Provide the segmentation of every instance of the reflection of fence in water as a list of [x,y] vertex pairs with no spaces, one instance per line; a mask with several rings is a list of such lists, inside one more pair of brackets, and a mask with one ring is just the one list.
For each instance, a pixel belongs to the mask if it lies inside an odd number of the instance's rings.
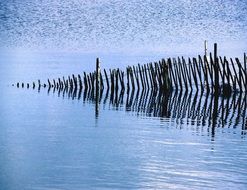
[[[126,111],[131,111],[148,116],[166,118],[173,120],[180,123],[189,122],[193,125],[207,125],[213,128],[218,127],[231,126],[235,127],[241,123],[243,131],[247,129],[246,121],[247,70],[247,58],[245,53],[242,64],[238,58],[232,59],[223,58],[217,55],[217,43],[214,46],[214,54],[210,53],[209,57],[188,58],[187,63],[184,58],[162,59],[161,61],[137,66],[127,67],[126,71],[118,69],[109,70],[109,74],[105,69],[101,73],[99,58],[96,59],[96,71],[89,73],[84,72],[83,75],[74,75],[56,79],[48,80],[48,83],[42,84],[39,79],[37,85],[33,82],[33,89],[37,86],[39,91],[43,87],[48,87],[48,91],[58,92],[58,96],[67,96],[73,99],[77,98],[89,102],[95,103],[95,112],[97,117],[99,113],[99,104],[103,101],[104,105],[108,100],[113,109],[117,109],[125,104]],[[17,83],[17,87],[24,87],[24,83]],[[27,89],[32,86],[27,82]],[[102,96],[105,91],[105,97]]]
[[107,90],[105,93],[102,89],[97,100],[94,91],[91,89],[86,90],[76,89],[64,89],[48,88],[48,94],[52,91],[61,97],[82,100],[86,103],[109,105],[111,109],[124,109],[128,112],[133,112],[140,116],[151,117],[157,117],[169,119],[173,122],[180,124],[188,123],[187,124],[202,126],[208,126],[213,128],[222,127],[231,127],[235,128],[241,124],[243,132],[247,130],[247,117],[246,113],[247,105],[247,96],[240,93],[235,93],[229,97],[216,96],[212,94],[200,92],[193,93],[192,91],[188,92],[176,91],[172,93],[164,93],[160,91],[144,90],[141,91],[137,90],[131,90],[127,95],[123,90],[115,91]]

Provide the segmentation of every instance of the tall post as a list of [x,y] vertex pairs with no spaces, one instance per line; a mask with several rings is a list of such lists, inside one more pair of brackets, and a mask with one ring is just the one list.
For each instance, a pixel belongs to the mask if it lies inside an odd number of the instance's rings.
[[245,77],[245,89],[247,89],[247,60],[246,53],[244,53],[244,63]]
[[98,118],[99,110],[99,98],[100,82],[100,65],[99,58],[97,58],[96,61],[96,100],[95,113],[95,117]]
[[204,42],[204,55],[207,57],[208,43],[206,39]]
[[99,91],[100,83],[100,65],[99,58],[97,58],[96,61],[96,92]]
[[217,53],[217,43],[215,43],[214,46],[214,69],[215,83],[215,87],[214,91],[217,95],[219,92],[219,63]]

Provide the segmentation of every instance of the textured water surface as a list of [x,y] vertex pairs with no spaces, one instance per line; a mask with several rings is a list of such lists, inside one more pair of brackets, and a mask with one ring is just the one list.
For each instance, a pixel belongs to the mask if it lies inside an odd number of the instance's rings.
[[222,51],[233,54],[239,54],[246,50],[247,34],[247,19],[246,15],[247,9],[247,5],[245,0],[238,0],[234,1],[226,0],[201,0],[197,1],[187,0],[180,0],[176,1],[168,0],[157,0],[153,1],[147,0],[128,1],[112,0],[107,1],[103,0],[87,0],[83,1],[77,0],[66,1],[60,0],[53,1],[41,0],[28,0],[22,1],[14,0],[0,1],[0,40],[1,46],[10,48],[38,50],[48,50],[57,51],[66,50],[94,52],[117,52],[140,53],[144,54],[149,52],[176,53],[186,53],[203,52],[203,41],[208,39],[210,43],[217,42],[222,45]]
[[[66,73],[81,72],[84,64],[90,70],[92,60],[89,58],[81,59],[65,57],[61,60],[49,55],[32,54],[39,60],[26,55],[24,60],[21,55],[16,59],[6,58],[0,62],[8,62],[8,66],[1,64],[0,119],[0,188],[6,190],[29,189],[159,189],[226,189],[246,189],[247,185],[247,161],[246,141],[247,119],[246,113],[247,101],[241,94],[227,98],[219,97],[217,107],[215,107],[215,97],[210,94],[175,92],[170,95],[162,95],[152,92],[132,91],[128,94],[119,92],[112,95],[105,90],[100,99],[99,110],[96,109],[95,98],[90,92],[78,91],[73,92],[43,89],[32,89],[12,87],[10,81],[21,79],[29,82],[43,76],[60,76]],[[108,65],[114,65],[114,59],[106,58]],[[133,61],[147,58],[132,58],[128,60]],[[17,65],[22,62],[23,68]]]
[[[208,39],[210,51],[214,42],[219,42],[219,54],[233,56],[238,55],[241,61],[246,50],[247,34],[246,0],[225,1],[201,0],[197,1],[183,0],[174,1],[166,0],[119,1],[115,0],[56,1],[38,0],[8,0],[0,2],[0,189],[9,190],[46,190],[111,189],[247,189],[247,156],[246,145],[247,118],[246,111],[247,103],[246,96],[239,94],[229,97],[215,97],[210,94],[191,92],[180,92],[169,94],[161,94],[149,91],[107,93],[105,88],[97,107],[95,98],[90,91],[62,91],[51,89],[26,89],[26,83],[39,80],[46,82],[47,78],[56,78],[95,70],[95,57],[100,57],[102,68],[124,68],[128,65],[144,64],[170,56],[203,54],[203,40]],[[17,82],[25,82],[25,89],[11,86]]]

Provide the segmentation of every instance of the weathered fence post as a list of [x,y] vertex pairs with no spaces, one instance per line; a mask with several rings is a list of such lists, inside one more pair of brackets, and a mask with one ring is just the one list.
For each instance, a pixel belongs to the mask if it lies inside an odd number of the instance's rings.
[[100,65],[99,58],[97,58],[96,61],[96,81],[95,79],[96,85],[95,84],[96,88],[96,101],[95,112],[95,116],[97,119],[99,112],[99,98],[100,82]]
[[96,61],[96,95],[99,91],[100,83],[100,65],[99,58],[97,58]]
[[[244,70],[245,70],[245,89],[247,89],[247,63],[246,62],[247,62],[247,57],[246,57],[246,53],[244,53]],[[247,91],[247,90],[246,90]]]
[[219,81],[219,65],[217,53],[217,43],[215,43],[214,46],[214,70],[215,82],[215,86],[214,91],[217,95],[219,92],[219,86],[220,88]]
[[207,56],[208,44],[206,39],[204,42],[204,56],[208,57]]
[[109,89],[109,82],[107,74],[105,69],[104,68],[104,72],[106,80],[107,85],[107,89]]

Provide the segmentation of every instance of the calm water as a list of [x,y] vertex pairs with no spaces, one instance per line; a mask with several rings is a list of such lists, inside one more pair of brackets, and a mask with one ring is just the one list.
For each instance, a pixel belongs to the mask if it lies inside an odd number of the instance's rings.
[[[90,92],[71,92],[43,89],[18,89],[12,86],[10,81],[14,81],[18,78],[28,82],[41,76],[60,76],[64,73],[72,73],[86,65],[86,61],[95,62],[89,59],[79,64],[75,55],[71,59],[65,56],[60,60],[50,55],[38,55],[43,58],[36,61],[31,58],[13,60],[7,57],[1,62],[0,121],[0,154],[0,185],[1,189],[120,189],[221,189],[246,189],[247,171],[246,107],[247,99],[239,95],[227,99],[219,98],[217,107],[215,108],[215,97],[206,94],[186,93],[173,93],[169,95],[161,95],[149,92],[132,92],[128,95],[124,93],[110,94],[105,90],[100,100],[98,113],[96,113],[95,99]],[[137,58],[129,57],[129,62],[148,58]],[[114,64],[110,59],[105,58],[109,63]],[[17,63],[23,63],[18,68]],[[88,70],[93,64],[88,64]],[[5,61],[11,64],[4,65]]]
[[111,94],[104,91],[97,111],[94,97],[88,92],[75,91],[71,92],[43,89],[42,90],[11,87],[12,83],[45,80],[94,70],[95,58],[100,56],[102,68],[112,68],[154,61],[167,56],[188,55],[196,55],[203,52],[203,40],[208,39],[211,44],[215,41],[219,42],[220,53],[232,56],[242,56],[246,50],[247,34],[246,2],[242,0],[232,1],[191,1],[187,0],[171,1],[102,1],[52,1],[41,0],[27,1],[8,0],[0,2],[0,157],[0,190],[35,189],[67,189],[211,189],[247,189],[247,142],[246,135],[247,129],[246,96],[238,95],[226,98],[197,93],[174,93],[167,95],[150,92],[136,92]]

